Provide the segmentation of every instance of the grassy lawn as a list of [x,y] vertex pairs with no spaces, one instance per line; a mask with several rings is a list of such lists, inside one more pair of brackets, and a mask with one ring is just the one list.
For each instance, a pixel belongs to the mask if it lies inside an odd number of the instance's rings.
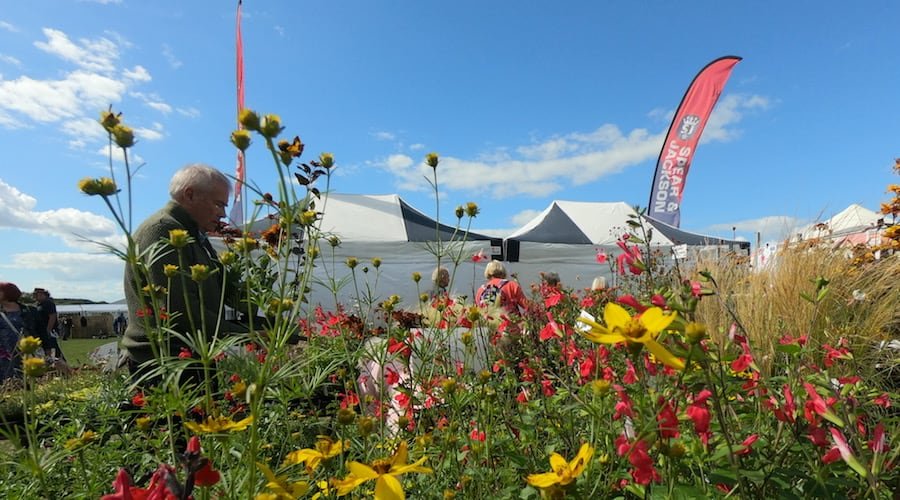
[[95,349],[100,346],[108,343],[117,341],[117,338],[107,338],[103,339],[71,339],[59,342],[70,367],[77,367],[89,362],[89,354]]

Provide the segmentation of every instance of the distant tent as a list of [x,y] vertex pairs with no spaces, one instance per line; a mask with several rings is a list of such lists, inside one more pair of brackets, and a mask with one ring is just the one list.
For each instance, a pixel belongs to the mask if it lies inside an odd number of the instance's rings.
[[504,243],[504,260],[510,261],[509,269],[517,273],[523,283],[539,282],[541,272],[556,271],[568,287],[587,288],[596,276],[612,277],[608,266],[598,264],[595,257],[597,250],[613,255],[622,251],[615,245],[621,236],[629,231],[628,220],[642,220],[650,234],[650,245],[662,249],[686,244],[691,259],[706,253],[720,254],[724,252],[735,252],[746,254],[749,250],[749,242],[732,240],[692,233],[645,217],[638,219],[635,209],[623,202],[582,202],[555,200],[537,216],[507,237]]
[[[324,213],[320,227],[323,233],[336,236],[341,240],[340,246],[332,249],[326,245],[321,247],[323,259],[314,272],[314,282],[309,299],[310,303],[334,307],[334,296],[320,283],[351,274],[344,263],[349,256],[359,258],[360,266],[356,273],[358,279],[374,285],[376,273],[379,280],[373,294],[383,300],[394,294],[399,295],[407,308],[417,304],[419,292],[430,291],[430,277],[437,260],[427,249],[429,242],[434,242],[439,234],[441,241],[463,241],[465,226],[459,229],[443,224],[437,225],[435,220],[413,207],[395,194],[381,195],[342,194],[330,193],[317,203],[316,209]],[[480,250],[488,250],[490,236],[469,232],[462,249],[463,259]],[[461,294],[472,295],[473,283],[472,273],[459,273],[456,277],[454,289]],[[355,287],[347,285],[338,294],[338,300],[343,304],[351,304],[357,299]],[[261,218],[250,225],[250,232],[259,233],[274,224],[270,218]],[[418,287],[411,278],[412,272],[419,272],[423,278]],[[382,260],[379,269],[374,269],[369,263],[374,256]],[[451,268],[449,259],[445,257],[442,263]],[[359,272],[363,268],[368,268],[368,273]],[[335,266],[331,267],[332,258]]]
[[860,236],[872,231],[884,225],[884,215],[870,210],[857,204],[851,204],[846,208],[825,221],[811,224],[800,231],[797,239],[804,240],[819,238],[834,240],[840,242],[849,238],[853,240],[861,240]]

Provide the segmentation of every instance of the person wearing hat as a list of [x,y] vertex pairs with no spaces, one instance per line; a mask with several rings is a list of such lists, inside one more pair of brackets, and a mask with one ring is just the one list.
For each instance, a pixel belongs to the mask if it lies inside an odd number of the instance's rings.
[[37,315],[37,333],[42,343],[45,353],[53,360],[57,358],[65,361],[65,357],[63,354],[58,342],[58,317],[56,305],[51,296],[49,291],[43,288],[35,288],[31,294],[36,303]]

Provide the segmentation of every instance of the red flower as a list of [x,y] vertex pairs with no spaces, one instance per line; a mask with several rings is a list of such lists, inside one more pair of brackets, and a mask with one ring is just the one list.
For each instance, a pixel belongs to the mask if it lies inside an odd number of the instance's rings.
[[519,404],[523,404],[527,402],[528,400],[528,395],[524,388],[519,393],[516,398],[516,400]]
[[891,405],[890,399],[888,393],[884,393],[874,398],[873,403],[878,406],[885,408],[889,408]]
[[471,260],[474,263],[479,263],[483,261],[488,260],[489,257],[485,255],[483,249],[479,249],[478,252],[472,255]]
[[385,380],[387,384],[392,385],[396,385],[400,380],[400,376],[398,372],[390,367],[386,368]]
[[616,404],[614,408],[615,412],[613,416],[613,420],[617,420],[623,416],[634,417],[632,402],[623,388],[617,386],[616,388],[620,399]]
[[744,448],[740,450],[735,454],[740,455],[747,455],[751,453],[752,449],[752,444],[756,442],[759,436],[756,434],[752,434],[744,440],[741,444]]
[[694,297],[700,297],[702,292],[702,286],[700,282],[694,281],[690,281],[691,295]]
[[711,415],[708,407],[706,401],[712,394],[709,390],[705,389],[694,397],[693,402],[687,407],[686,412],[687,416],[693,421],[695,431],[701,438],[704,444],[707,444],[711,433],[709,432]]
[[405,342],[397,340],[393,338],[388,338],[388,352],[392,354],[400,354],[404,357],[408,359],[411,355],[411,348]]
[[146,403],[146,401],[143,392],[139,392],[133,396],[132,400],[132,404],[135,406],[140,407],[144,407]]
[[647,452],[648,446],[647,441],[639,440],[630,445],[625,435],[621,435],[616,440],[617,453],[621,456],[627,455],[630,464],[634,467],[631,472],[632,477],[635,483],[645,485],[651,482],[661,482],[661,477],[653,466],[653,460]]
[[555,338],[559,338],[564,336],[559,326],[555,321],[549,311],[546,315],[548,319],[548,323],[542,328],[539,334],[540,341],[546,341]]
[[543,379],[541,382],[542,390],[545,397],[549,397],[553,396],[556,392],[553,386],[551,381],[547,379]]
[[221,479],[220,472],[212,468],[211,462],[207,460],[205,464],[197,471],[194,477],[196,486],[207,487],[217,484]]
[[563,298],[563,293],[549,293],[545,299],[544,304],[546,308],[550,308],[558,304]]
[[680,434],[678,430],[678,419],[675,410],[670,402],[660,397],[658,401],[662,406],[657,416],[657,420],[659,424],[659,433],[661,438],[677,438]]
[[178,356],[178,358],[183,359],[189,359],[193,356],[192,355],[191,351],[186,347],[181,347]]
[[629,306],[636,310],[637,312],[641,313],[645,311],[648,307],[637,301],[637,300],[633,295],[629,294],[625,294],[616,298],[616,302],[623,305]]
[[657,307],[663,308],[667,308],[667,301],[665,297],[660,294],[654,294],[651,298],[651,304]]
[[879,422],[876,426],[873,433],[873,439],[868,442],[869,448],[876,453],[885,453],[891,449],[887,444],[885,436],[885,431],[883,422]]
[[807,437],[813,444],[819,447],[826,447],[830,444],[827,438],[826,428],[817,426],[816,427],[810,426]]
[[632,384],[638,381],[638,378],[636,374],[635,368],[633,364],[630,359],[625,359],[626,367],[626,371],[623,377],[622,382],[625,384]]
[[100,500],[141,500],[147,498],[147,490],[138,488],[131,485],[131,479],[128,473],[124,468],[120,468],[113,483],[114,493],[102,496]]
[[355,392],[351,391],[347,393],[340,393],[341,398],[340,405],[341,409],[345,409],[359,405],[359,398]]
[[604,264],[607,262],[608,256],[603,250],[597,249],[596,252],[596,257],[595,255],[596,261],[600,264]]
[[775,408],[774,413],[777,420],[784,422],[791,423],[795,423],[795,417],[796,407],[792,392],[789,386],[786,383],[783,388],[785,403],[781,408]]
[[836,445],[827,452],[822,456],[822,460],[824,464],[829,464],[841,459],[840,451]]
[[746,342],[742,342],[741,345],[743,353],[736,359],[732,362],[731,367],[735,372],[742,372],[746,370],[750,367],[753,362],[752,354],[751,354],[749,346]]

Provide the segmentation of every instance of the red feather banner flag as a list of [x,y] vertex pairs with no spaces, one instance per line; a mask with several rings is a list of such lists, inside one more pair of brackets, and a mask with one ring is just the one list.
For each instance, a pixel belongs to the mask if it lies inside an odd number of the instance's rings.
[[713,61],[699,72],[685,94],[669,128],[658,159],[652,186],[648,209],[648,216],[675,227],[680,227],[680,210],[684,187],[689,168],[700,138],[711,112],[723,90],[733,68],[742,58],[734,56],[726,56]]
[[[235,176],[236,180],[234,188],[234,195],[233,204],[230,215],[231,222],[235,227],[242,226],[244,222],[243,205],[244,204],[243,195],[245,176],[245,157],[243,151],[238,150]],[[242,1],[238,0],[236,23],[236,73],[237,95],[237,108],[238,116],[244,108],[244,84],[243,61],[243,49],[241,29],[241,11]],[[239,122],[238,127],[243,128]]]

